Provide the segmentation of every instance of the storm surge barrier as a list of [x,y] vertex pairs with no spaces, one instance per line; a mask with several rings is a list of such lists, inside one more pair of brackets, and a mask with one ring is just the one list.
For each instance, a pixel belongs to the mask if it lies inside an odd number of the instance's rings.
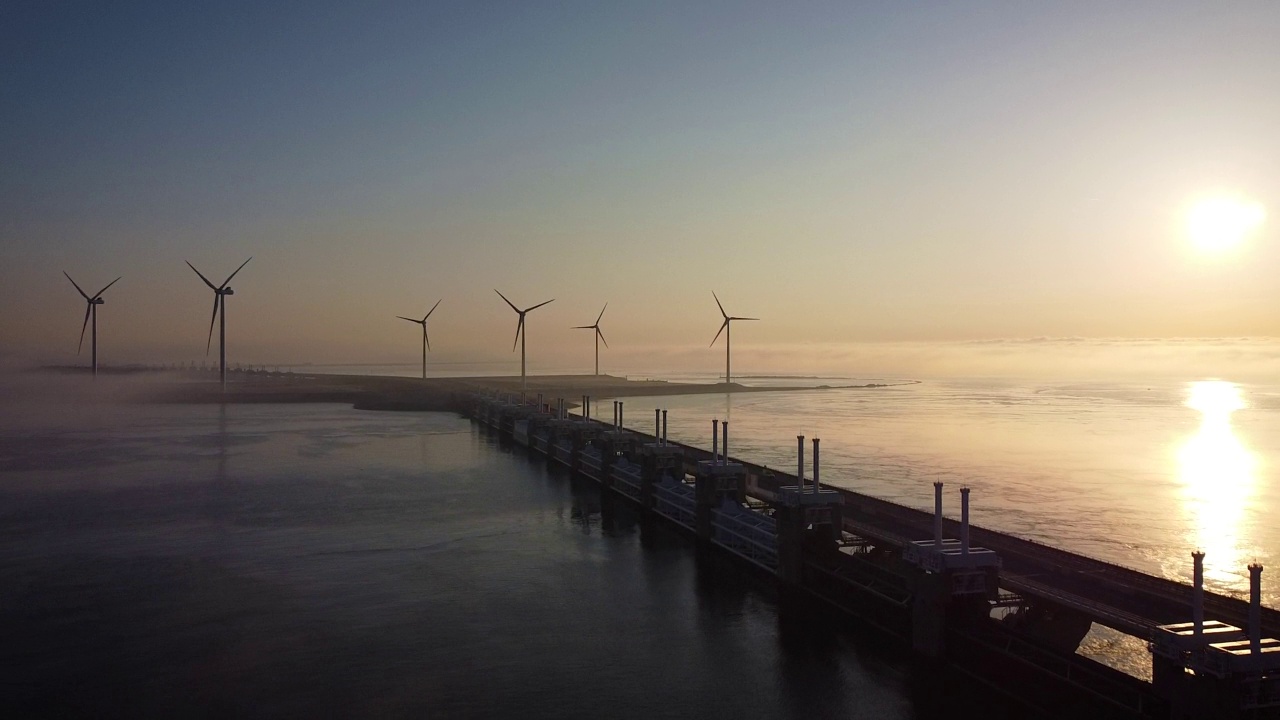
[[[969,523],[969,488],[960,489],[960,519],[944,515],[944,485],[935,482],[932,513],[820,482],[820,440],[812,439],[811,478],[806,478],[806,441],[797,436],[797,473],[789,474],[729,456],[729,422],[711,421],[711,450],[668,440],[665,410],[655,409],[652,435],[624,427],[621,401],[615,401],[611,423],[589,417],[590,398],[582,397],[579,414],[569,414],[567,402],[524,401],[510,395],[468,395],[461,410],[474,420],[599,487],[603,498],[617,499],[637,520],[643,534],[657,523],[688,535],[698,550],[731,558],[777,587],[783,613],[795,603],[825,607],[897,639],[927,661],[942,663],[1051,717],[1280,718],[1280,641],[1280,613],[1260,606],[1260,566],[1250,566],[1254,589],[1248,602],[1205,591],[1196,554],[1196,583],[1191,586]],[[1151,650],[1152,680],[1139,679],[1076,653],[1079,644],[1095,623],[1143,640]],[[612,500],[601,503],[602,513],[619,512]]]

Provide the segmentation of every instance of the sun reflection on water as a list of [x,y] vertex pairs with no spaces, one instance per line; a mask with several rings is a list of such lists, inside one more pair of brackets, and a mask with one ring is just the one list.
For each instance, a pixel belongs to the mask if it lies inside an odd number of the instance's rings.
[[1237,384],[1223,381],[1203,381],[1190,384],[1186,405],[1202,414],[1200,429],[1182,444],[1177,455],[1185,509],[1195,534],[1195,545],[1206,553],[1205,570],[1207,579],[1226,585],[1239,585],[1243,566],[1250,560],[1241,544],[1242,534],[1239,527],[1255,490],[1257,458],[1234,434],[1231,422],[1232,413],[1246,407]]

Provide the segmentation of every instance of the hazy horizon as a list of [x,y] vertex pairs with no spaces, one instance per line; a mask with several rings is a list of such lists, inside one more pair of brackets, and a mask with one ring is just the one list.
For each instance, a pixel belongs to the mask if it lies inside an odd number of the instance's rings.
[[[805,375],[870,380],[942,379],[951,377],[1020,378],[1036,381],[1184,381],[1217,379],[1266,384],[1276,381],[1275,369],[1280,360],[1280,338],[1191,338],[1157,339],[1026,338],[976,341],[765,345],[734,345],[734,379],[758,375]],[[602,351],[601,374],[672,379],[687,376],[723,377],[724,350],[720,344],[708,355],[706,345],[644,347]],[[310,359],[257,360],[250,354],[243,360],[229,360],[230,365],[309,368],[322,372],[330,369],[372,367],[401,368],[404,376],[418,376],[421,358],[411,351],[398,357],[326,361]],[[530,375],[590,375],[593,368],[589,335],[585,333],[575,342],[534,355],[529,362]],[[519,374],[519,353],[492,360],[458,357],[442,352],[428,357],[428,375]],[[106,365],[187,363],[217,365],[216,347],[212,355],[170,359],[142,358],[115,361]],[[17,370],[58,363],[0,358],[0,369]],[[87,356],[72,364],[86,365]]]
[[[396,315],[419,316],[443,298],[430,323],[433,363],[510,361],[516,317],[492,289],[524,307],[556,297],[528,318],[530,369],[591,366],[590,324],[604,304],[602,372],[653,367],[711,373],[723,367],[723,343],[707,348],[720,322],[713,289],[729,313],[763,318],[733,326],[735,369],[863,372],[1002,372],[1018,353],[944,351],[941,359],[910,344],[1029,338],[1280,338],[1274,278],[1280,273],[1276,223],[1261,219],[1280,205],[1280,99],[1280,8],[1272,3],[1081,3],[1065,6],[706,3],[642,5],[310,4],[303,13],[260,4],[177,7],[158,2],[88,8],[17,2],[0,11],[3,168],[0,175],[0,351],[10,363],[73,363],[85,305],[61,273],[92,290],[121,275],[98,315],[102,363],[199,361],[208,328],[211,294],[184,261],[218,282],[251,255],[228,300],[228,362],[247,364],[417,361],[420,335]],[[1194,210],[1216,196],[1264,209],[1238,242],[1205,245],[1194,237]],[[1205,356],[1250,367],[1263,355],[1250,343],[1241,359],[1225,352],[1198,353],[1189,366],[1203,374]],[[1125,351],[1119,361],[1160,363],[1161,353]]]

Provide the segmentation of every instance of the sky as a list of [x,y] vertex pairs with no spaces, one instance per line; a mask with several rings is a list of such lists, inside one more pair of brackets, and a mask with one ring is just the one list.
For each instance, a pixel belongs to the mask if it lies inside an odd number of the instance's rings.
[[[418,362],[420,331],[394,316],[420,316],[441,299],[430,325],[433,363],[511,362],[516,317],[493,289],[522,307],[556,299],[528,316],[530,370],[592,369],[590,325],[606,301],[602,370],[714,371],[724,366],[714,289],[730,314],[762,318],[733,326],[735,373],[869,364],[882,373],[926,345],[1025,347],[1048,337],[1148,345],[1162,338],[1280,338],[1280,4],[1256,3],[511,2],[84,3],[16,1],[0,6],[0,361],[74,363],[84,304],[62,271],[92,292],[121,275],[98,314],[102,362],[183,362],[203,359],[213,295],[183,261],[219,282],[251,255],[227,302],[229,360],[257,364]],[[1188,240],[1186,217],[1200,199],[1225,195],[1265,207],[1267,218],[1234,248],[1206,253]]]

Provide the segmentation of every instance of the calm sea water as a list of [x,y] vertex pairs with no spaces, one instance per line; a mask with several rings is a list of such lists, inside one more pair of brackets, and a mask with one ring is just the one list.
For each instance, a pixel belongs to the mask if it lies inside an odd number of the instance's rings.
[[0,415],[0,638],[0,704],[16,717],[180,717],[823,718],[922,718],[1001,713],[989,697],[963,692],[963,683],[918,670],[875,638],[825,632],[780,617],[766,587],[698,561],[686,540],[660,532],[645,539],[624,514],[604,528],[597,495],[452,415],[363,412],[339,406],[156,406],[44,402],[9,404]]
[[[1110,383],[1058,383],[983,379],[937,381],[877,388],[834,389],[806,392],[702,395],[625,400],[627,425],[652,433],[654,407],[667,408],[670,438],[710,448],[712,418],[729,419],[731,455],[795,472],[797,435],[822,438],[822,481],[932,511],[934,480],[946,483],[946,512],[958,517],[960,486],[973,488],[971,513],[975,523],[1189,583],[1193,549],[1206,550],[1206,582],[1213,590],[1247,597],[1247,564],[1255,560],[1273,569],[1264,576],[1264,603],[1280,608],[1280,603],[1280,483],[1280,387],[1196,379],[1149,385]],[[1149,675],[1149,659],[1143,642],[1097,627],[1081,651],[1139,676]],[[845,378],[803,380],[807,384],[852,385],[869,381]],[[594,417],[612,418],[611,400],[595,402]],[[745,383],[774,384],[776,379],[746,379]]]

